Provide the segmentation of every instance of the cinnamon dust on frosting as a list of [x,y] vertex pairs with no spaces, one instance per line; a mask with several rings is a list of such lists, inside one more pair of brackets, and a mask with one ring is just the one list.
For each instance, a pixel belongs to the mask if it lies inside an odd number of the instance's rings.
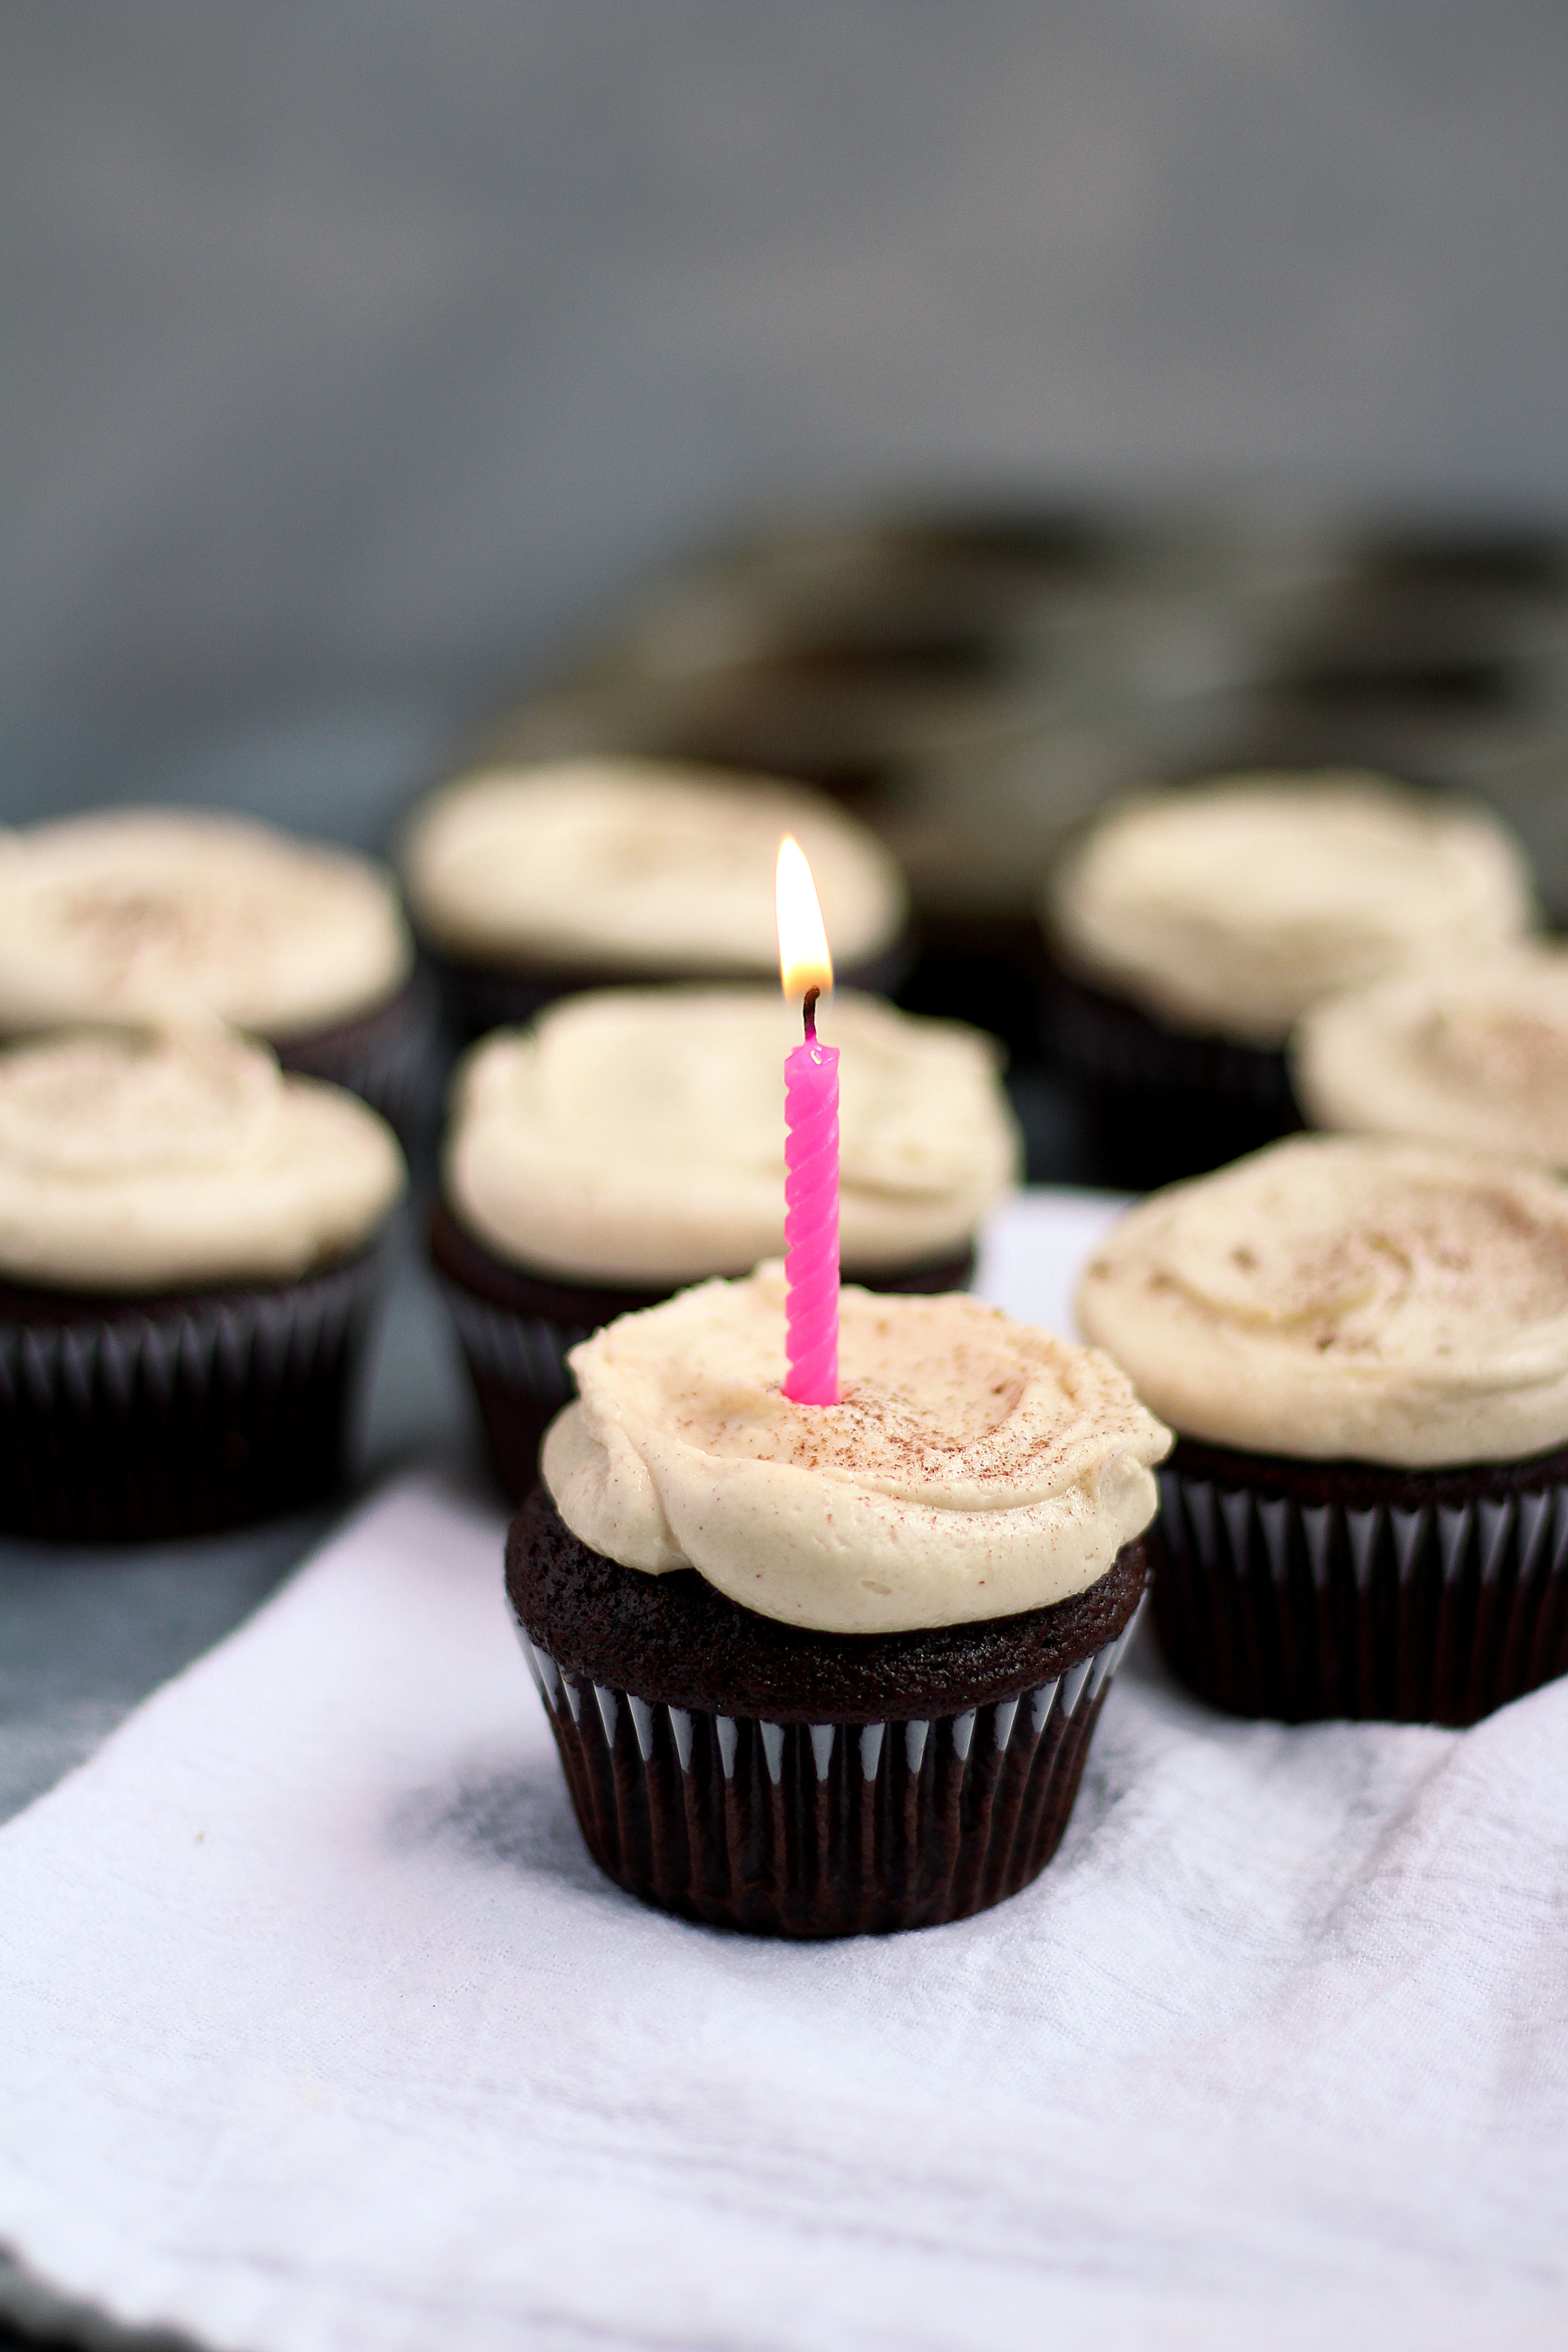
[[1130,1211],[1110,1233],[1082,1278],[1078,1307],[1084,1330],[1121,1362],[1147,1403],[1183,1433],[1247,1450],[1311,1459],[1353,1459],[1413,1468],[1524,1458],[1568,1443],[1568,1187],[1544,1172],[1489,1156],[1375,1138],[1293,1137],[1215,1174],[1172,1187]]
[[1568,1171],[1568,948],[1542,942],[1473,963],[1407,974],[1329,1000],[1308,1014],[1291,1042],[1292,1084],[1314,1124],[1329,1129],[1405,1136],[1513,1154]]
[[1133,799],[1101,820],[1053,876],[1047,917],[1063,960],[1141,1003],[1171,1025],[1270,1048],[1283,1044],[1295,1020],[1319,998],[1426,960],[1494,952],[1527,931],[1537,917],[1522,852],[1491,814],[1353,771],[1243,776]]
[[970,1297],[872,1294],[847,1286],[841,1296],[842,1402],[831,1407],[798,1406],[783,1396],[783,1265],[769,1264],[743,1281],[713,1281],[606,1327],[572,1354],[581,1398],[553,1423],[542,1451],[542,1475],[568,1527],[594,1549],[628,1567],[656,1574],[691,1566],[731,1599],[783,1622],[840,1633],[888,1633],[984,1620],[1045,1606],[1088,1589],[1154,1516],[1153,1467],[1171,1442],[1106,1356],[1017,1322]]
[[[784,1184],[783,1060],[799,1036],[799,1014],[773,986],[605,991],[566,998],[528,1029],[488,1037],[467,1058],[456,1085],[443,1171],[448,1201],[466,1226],[502,1257],[575,1279],[668,1285],[714,1272],[741,1273],[782,1249]],[[991,1040],[962,1025],[904,1015],[879,1001],[841,990],[826,1017],[840,1062],[840,1224],[842,1262],[854,1274],[956,1256],[1015,1180],[1022,1153]]]
[[0,1051],[0,1274],[14,1280],[65,1289],[132,1293],[233,1280],[288,1278],[352,1252],[366,1241],[394,1205],[405,1182],[402,1154],[386,1123],[353,1096],[319,1081],[282,1075],[271,1052],[215,1024],[189,1030],[72,1032]]
[[780,835],[793,833],[808,856],[837,967],[844,971],[889,947],[907,922],[907,893],[895,862],[872,833],[810,787],[657,760],[605,757],[478,772],[442,787],[415,816],[405,840],[403,863],[410,903],[422,929],[443,949],[464,955],[602,967],[608,972],[776,974],[774,869]]
[[368,860],[321,843],[298,841],[259,823],[226,814],[142,808],[104,812],[0,835],[0,1029],[14,1034],[80,1022],[216,1016],[277,1042],[357,1016],[389,999],[406,980],[414,951],[389,876]]

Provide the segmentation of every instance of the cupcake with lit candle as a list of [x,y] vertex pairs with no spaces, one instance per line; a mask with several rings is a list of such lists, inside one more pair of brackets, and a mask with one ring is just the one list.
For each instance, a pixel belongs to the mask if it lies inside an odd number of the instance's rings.
[[1521,946],[1500,955],[1448,966],[1426,967],[1332,997],[1309,1012],[1293,1034],[1290,1048],[1292,1083],[1306,1116],[1318,1128],[1425,1139],[1512,1155],[1568,1171],[1568,946],[1553,941]]
[[1291,1026],[1321,998],[1423,961],[1487,956],[1521,937],[1537,915],[1521,848],[1490,814],[1361,773],[1327,772],[1318,776],[1252,775],[1141,797],[1104,816],[1053,872],[1044,915],[1056,970],[1048,1003],[1051,1043],[1093,1118],[1107,1177],[1135,1185],[1211,1168],[1301,1124],[1284,1051]]
[[799,838],[816,873],[841,971],[847,983],[876,991],[891,984],[904,961],[909,900],[894,860],[867,829],[809,787],[661,761],[606,757],[467,774],[442,787],[417,811],[405,834],[401,859],[409,903],[422,941],[443,973],[458,1022],[469,1035],[528,1019],[551,999],[578,990],[643,982],[760,980],[773,968],[773,858],[781,834]]
[[1465,1725],[1568,1669],[1568,1185],[1537,1167],[1437,1146],[1362,1137],[1301,1136],[1148,1199],[1113,1226],[1084,1274],[1078,1302],[1082,1329],[1124,1368],[1145,1403],[1177,1433],[1151,1544],[1158,1630],[1173,1668],[1200,1696],[1236,1713],[1299,1721],[1336,1716]]
[[1152,1468],[1170,1442],[1110,1361],[963,1297],[883,1296],[847,1286],[835,1303],[836,1402],[797,1402],[789,1392],[812,1337],[790,1327],[784,1271],[774,1263],[739,1281],[711,1281],[609,1326],[574,1352],[579,1395],[550,1430],[541,1486],[512,1525],[507,1583],[589,1851],[615,1881],[646,1900],[698,1920],[773,1935],[823,1937],[915,1927],[969,1916],[1028,1885],[1062,1838],[1110,1676],[1130,1638],[1146,1583],[1142,1535],[1156,1507]]
[[[471,1050],[456,1080],[430,1250],[471,1371],[495,1470],[514,1501],[533,1485],[540,1435],[571,1390],[568,1353],[591,1329],[710,1275],[740,1275],[779,1251],[785,1238],[785,1053],[801,1045],[801,1003],[807,984],[831,985],[819,926],[816,962],[792,973],[790,1002],[774,987],[619,990],[574,996],[548,1009],[527,1031],[498,1033]],[[1022,1155],[992,1039],[961,1025],[902,1014],[880,1001],[839,991],[823,1015],[842,1090],[837,1212],[843,1262],[852,1278],[876,1289],[939,1292],[968,1284],[978,1227],[1016,1181]]]
[[0,1032],[16,1037],[76,1024],[216,1016],[269,1043],[285,1067],[345,1086],[399,1123],[411,1116],[433,1036],[433,997],[415,971],[413,945],[390,876],[369,860],[336,846],[295,839],[248,818],[212,812],[137,808],[93,814],[0,835]]
[[214,1024],[200,1029],[69,1031],[0,1050],[0,1527],[32,1537],[121,1541],[189,1535],[239,1524],[322,1499],[340,1478],[353,1373],[379,1271],[378,1242],[405,1182],[402,1156],[386,1123],[347,1091],[280,1070],[270,1051]]

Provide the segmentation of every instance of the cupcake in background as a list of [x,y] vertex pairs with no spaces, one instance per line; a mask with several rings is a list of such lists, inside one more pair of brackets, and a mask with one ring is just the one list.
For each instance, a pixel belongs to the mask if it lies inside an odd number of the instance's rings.
[[1542,940],[1476,962],[1414,971],[1328,1000],[1306,1013],[1290,1040],[1291,1084],[1306,1118],[1318,1128],[1418,1139],[1508,1154],[1568,1171],[1568,946]]
[[411,1117],[433,1035],[433,1000],[415,971],[413,945],[391,877],[374,863],[342,848],[294,839],[256,821],[223,813],[138,808],[106,811],[0,835],[0,1032],[12,1037],[74,1024],[215,1016],[272,1045],[285,1066],[347,1087],[399,1125]]
[[1481,810],[1352,771],[1310,776],[1261,775],[1229,779],[1135,799],[1102,818],[1052,873],[1044,917],[1056,969],[1047,1007],[1051,1045],[1090,1111],[1108,1181],[1140,1186],[1212,1168],[1300,1125],[1284,1050],[1294,1023],[1321,998],[1422,961],[1489,956],[1523,935],[1538,919],[1522,851],[1500,822]]
[[552,998],[582,989],[647,981],[759,979],[775,971],[774,866],[780,836],[794,834],[809,857],[839,971],[848,984],[888,988],[902,968],[909,908],[904,882],[891,856],[865,827],[807,786],[653,760],[604,758],[468,774],[441,788],[416,814],[405,833],[402,858],[407,898],[422,941],[442,971],[458,1022],[468,1036],[528,1018]]
[[1124,1368],[1142,1399],[1177,1433],[1150,1543],[1156,1625],[1174,1670],[1198,1695],[1233,1712],[1294,1721],[1344,1717],[1465,1725],[1568,1669],[1568,1187],[1546,1172],[1498,1158],[1378,1139],[1300,1136],[1142,1202],[1114,1225],[1084,1274],[1078,1301],[1082,1329]]
[[403,1159],[389,1127],[350,1093],[282,1072],[268,1049],[213,1024],[196,1031],[71,1031],[0,1050],[0,1528],[27,1537],[114,1541],[174,1538],[238,1525],[321,1499],[340,1481],[351,1375],[378,1273],[377,1240],[405,1184]]
[[[743,1274],[784,1246],[784,1055],[800,1039],[799,1016],[774,987],[615,990],[574,996],[547,1010],[529,1030],[494,1034],[471,1050],[456,1076],[430,1248],[469,1364],[497,1475],[514,1500],[532,1486],[542,1431],[572,1391],[566,1356],[591,1329],[710,1276]],[[1018,1178],[1022,1145],[1003,1088],[995,1042],[962,1025],[906,1015],[879,1001],[839,990],[824,1017],[824,1034],[840,1049],[840,1246],[845,1276],[880,1290],[949,1291],[969,1282],[978,1226]]]
[[1130,1638],[1146,1585],[1142,1533],[1156,1507],[1152,1466],[1170,1443],[1110,1360],[963,1297],[840,1296],[841,1402],[805,1407],[784,1398],[784,1282],[776,1263],[739,1282],[710,1282],[605,1328],[574,1355],[582,1396],[551,1428],[541,1486],[514,1522],[508,1543],[508,1593],[550,1718],[585,1843],[610,1877],[647,1902],[714,1925],[799,1937],[886,1932],[967,1916],[1021,1889],[1040,1872],[1064,1833],[1108,1682]]

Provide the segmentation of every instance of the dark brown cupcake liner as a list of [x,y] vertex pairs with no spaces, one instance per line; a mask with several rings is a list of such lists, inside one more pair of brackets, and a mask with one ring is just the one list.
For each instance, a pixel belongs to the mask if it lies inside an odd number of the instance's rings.
[[579,1824],[591,1854],[612,1880],[642,1900],[691,1919],[762,1934],[806,1938],[889,1932],[963,1918],[1000,1902],[1038,1876],[1066,1832],[1100,1707],[1144,1607],[1141,1598],[1117,1637],[1044,1685],[954,1714],[912,1720],[793,1723],[685,1709],[566,1674],[519,1622],[521,1646],[552,1724]]
[[1404,1472],[1363,1464],[1321,1465],[1247,1454],[1183,1441],[1161,1473],[1162,1511],[1148,1538],[1154,1572],[1154,1614],[1162,1644],[1176,1674],[1203,1698],[1235,1714],[1298,1722],[1334,1717],[1467,1725],[1568,1670],[1568,1453],[1461,1472]]
[[1137,1006],[1054,967],[1047,982],[1044,1015],[1047,1049],[1079,1097],[1089,1122],[1099,1181],[1128,1189],[1143,1189],[1215,1169],[1302,1126],[1283,1051],[1254,1048],[1217,1035],[1187,1034],[1168,1027]]
[[380,1273],[381,1251],[374,1247],[338,1265],[291,1282],[126,1301],[0,1286],[0,1524],[7,1532],[44,1539],[113,1542],[168,1538],[218,1530],[301,1507],[331,1494],[341,1481],[352,1370]]
[[[431,1219],[431,1261],[459,1339],[479,1410],[492,1467],[508,1498],[520,1504],[537,1482],[538,1449],[550,1422],[576,1391],[566,1358],[579,1342],[618,1316],[657,1305],[675,1294],[671,1288],[640,1290],[568,1282],[526,1273],[496,1257],[465,1232],[442,1204]],[[932,1295],[968,1287],[976,1260],[973,1248],[954,1259],[862,1278],[874,1290]]]
[[[465,1043],[498,1028],[528,1024],[547,1005],[568,994],[628,986],[745,984],[766,977],[754,972],[635,971],[594,965],[513,966],[471,961],[424,944],[423,953],[438,982],[449,1024]],[[876,955],[837,974],[838,985],[874,994],[889,994],[907,975],[913,960],[913,942],[907,934]]]
[[438,1045],[438,996],[434,980],[419,969],[392,1001],[363,1016],[280,1042],[275,1048],[282,1068],[341,1085],[377,1110],[406,1140],[428,1110],[434,1087]]
[[479,1412],[491,1466],[504,1493],[513,1504],[522,1501],[537,1482],[539,1450],[549,1423],[576,1391],[567,1359],[571,1349],[590,1335],[591,1326],[564,1324],[505,1309],[473,1296],[447,1278],[440,1286],[458,1338]]

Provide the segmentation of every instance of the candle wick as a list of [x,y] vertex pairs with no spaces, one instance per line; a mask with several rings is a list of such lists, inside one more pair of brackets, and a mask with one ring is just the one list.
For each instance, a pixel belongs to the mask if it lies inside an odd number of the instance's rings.
[[816,1010],[820,992],[819,987],[811,987],[805,992],[803,1003],[803,1018],[805,1036],[808,1043],[815,1044],[816,1040]]

